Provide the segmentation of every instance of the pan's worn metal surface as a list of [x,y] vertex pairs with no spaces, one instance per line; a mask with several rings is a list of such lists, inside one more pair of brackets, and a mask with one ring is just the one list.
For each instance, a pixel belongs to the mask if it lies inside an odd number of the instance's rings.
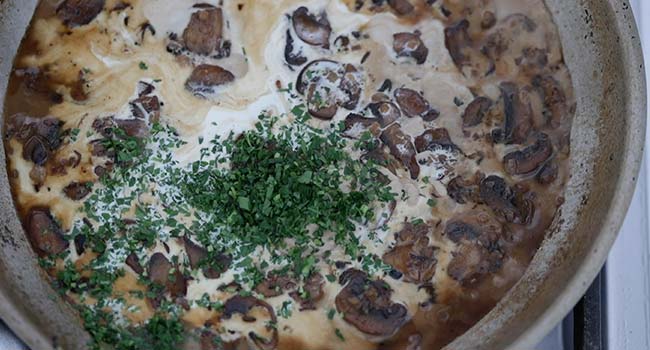
[[[561,211],[541,248],[524,276],[493,311],[466,334],[449,345],[447,349],[530,349],[572,308],[600,269],[615,238],[631,199],[643,151],[645,124],[645,85],[641,49],[632,13],[627,1],[609,0],[546,0],[559,27],[566,61],[572,73],[578,105],[571,139],[572,175]],[[0,315],[21,338],[34,349],[49,349],[59,346],[65,349],[83,349],[88,339],[77,317],[47,283],[21,228],[11,197],[6,170],[2,165],[0,174]],[[0,54],[0,106],[3,102],[14,55],[35,8],[37,0],[0,0],[0,40],[3,50]],[[2,146],[0,164],[5,164],[5,154]]]

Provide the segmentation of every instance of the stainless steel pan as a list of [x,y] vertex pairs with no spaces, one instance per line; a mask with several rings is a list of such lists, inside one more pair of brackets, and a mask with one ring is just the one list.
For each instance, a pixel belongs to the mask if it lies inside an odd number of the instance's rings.
[[[498,305],[479,324],[446,348],[451,349],[531,349],[573,306],[582,295],[604,262],[621,224],[632,196],[643,152],[646,117],[644,69],[638,34],[630,7],[626,0],[546,0],[559,29],[567,63],[572,73],[578,104],[571,140],[572,174],[561,211],[534,260],[524,276]],[[5,153],[0,151],[0,307],[0,315],[21,338],[34,349],[50,349],[58,346],[65,349],[83,349],[88,339],[79,321],[72,311],[49,286],[25,237],[12,202],[5,166]],[[9,74],[15,53],[35,8],[37,0],[0,0],[0,106],[3,102]]]

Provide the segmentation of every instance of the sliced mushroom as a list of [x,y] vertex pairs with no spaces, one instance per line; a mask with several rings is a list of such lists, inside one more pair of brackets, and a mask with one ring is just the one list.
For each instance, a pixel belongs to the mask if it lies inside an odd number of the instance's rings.
[[416,151],[414,146],[410,137],[403,132],[399,124],[393,124],[382,132],[381,137],[382,142],[388,146],[392,155],[401,162],[404,167],[409,171],[412,179],[418,179],[420,172],[420,168],[416,158]]
[[298,286],[293,279],[287,276],[273,273],[270,273],[266,279],[259,284],[255,288],[256,292],[263,295],[264,297],[269,298],[276,297],[282,295],[286,291],[292,290]]
[[328,49],[329,47],[329,40],[332,29],[325,14],[323,14],[318,18],[312,14],[311,15],[306,7],[302,6],[295,10],[292,16],[293,27],[298,37],[306,43],[315,46],[319,46]]
[[468,128],[476,126],[482,123],[484,118],[488,113],[493,104],[493,102],[489,98],[480,96],[475,98],[466,108],[464,112],[462,117],[463,123],[463,128]]
[[152,282],[165,288],[174,298],[185,296],[187,291],[187,279],[178,268],[173,266],[171,262],[161,253],[156,253],[151,256],[148,267],[148,274],[149,278]]
[[17,141],[23,145],[22,155],[25,160],[31,161],[37,165],[44,165],[51,156],[61,144],[61,128],[63,123],[57,119],[52,117],[38,118],[32,118],[22,114],[11,117],[7,127],[7,137],[15,137]]
[[115,119],[114,121],[117,126],[124,131],[127,136],[139,139],[145,139],[149,134],[149,127],[146,122],[140,119]]
[[517,45],[511,45],[515,42],[527,40],[526,34],[534,32],[537,27],[535,22],[525,15],[521,14],[512,14],[499,22],[493,29],[491,34],[487,36],[481,51],[488,57],[496,61],[500,60]]
[[360,73],[352,64],[341,64],[337,62],[323,59],[313,61],[304,67],[298,76],[296,87],[297,91],[306,97],[308,107],[310,114],[317,118],[328,120],[334,117],[337,111],[339,106],[349,110],[354,109],[358,104],[363,86]]
[[149,122],[157,122],[160,117],[160,113],[161,105],[159,100],[157,96],[142,96],[135,100],[130,103],[132,113],[135,118],[140,119],[144,119],[148,118]]
[[388,0],[389,5],[397,14],[402,15],[407,15],[413,12],[415,8],[414,7],[410,2],[409,0]]
[[56,12],[58,18],[62,20],[65,25],[72,28],[88,24],[99,15],[103,9],[105,4],[105,0],[65,0],[57,7]]
[[438,128],[436,129],[429,129],[415,139],[415,146],[418,153],[420,153],[437,148],[441,148],[452,151],[460,151],[460,149],[457,145],[452,142],[447,129],[443,128]]
[[231,261],[230,257],[224,254],[219,254],[218,261],[213,262],[209,260],[208,250],[200,246],[185,236],[183,239],[185,250],[188,256],[191,268],[194,270],[201,268],[205,277],[209,279],[218,279],[224,271],[229,267]]
[[558,178],[559,168],[556,162],[550,161],[545,165],[541,168],[536,177],[538,182],[543,185],[548,185],[552,183]]
[[434,276],[437,263],[435,255],[437,248],[429,245],[430,239],[426,236],[431,229],[428,225],[414,225],[408,222],[403,229],[396,236],[396,246],[383,256],[383,260],[403,275],[406,282],[415,283],[425,283],[430,281]]
[[503,261],[503,254],[497,250],[490,251],[477,243],[467,243],[460,245],[458,250],[452,253],[452,258],[447,267],[447,271],[448,275],[465,287],[470,287],[475,285],[482,281],[488,275],[500,271]]
[[344,132],[346,136],[353,138],[359,138],[365,132],[370,132],[372,136],[378,137],[381,132],[379,123],[376,119],[372,118],[368,118],[355,113],[350,113],[346,118],[344,122]]
[[91,191],[91,186],[87,183],[72,182],[64,188],[64,192],[67,197],[73,200],[80,200],[86,197]]
[[422,64],[426,61],[429,51],[420,38],[420,33],[416,31],[415,33],[401,32],[393,35],[393,48],[398,57],[410,57],[415,59],[417,64]]
[[401,113],[397,105],[391,102],[383,101],[375,103],[370,103],[369,108],[372,113],[378,120],[382,127],[385,127],[391,124],[401,117]]
[[466,20],[462,20],[444,30],[445,38],[445,45],[448,50],[453,61],[460,71],[464,74],[466,73],[465,67],[470,67],[470,73],[475,76],[485,76],[494,71],[495,66],[493,61],[485,55],[482,51],[477,49],[468,32],[470,23]]
[[449,221],[445,227],[443,234],[459,246],[457,250],[452,253],[452,258],[447,268],[448,275],[466,287],[470,287],[481,281],[489,274],[497,272],[501,268],[504,255],[499,242],[503,232],[503,226],[488,213],[482,210],[472,210]]
[[227,70],[215,65],[202,64],[195,68],[188,79],[185,84],[185,88],[196,96],[205,97],[216,92],[216,88],[223,85],[233,82],[235,80],[235,76]]
[[183,33],[183,39],[185,46],[189,51],[202,55],[208,55],[217,49],[220,45],[222,37],[223,23],[223,14],[221,8],[208,8],[193,13],[188,24]]
[[447,194],[456,202],[460,204],[464,204],[472,202],[476,203],[480,201],[479,189],[479,185],[480,179],[476,176],[469,180],[467,180],[460,176],[458,176],[453,179],[447,184]]
[[345,321],[351,324],[363,333],[375,336],[388,337],[396,333],[408,320],[408,311],[404,305],[396,303],[391,300],[392,291],[389,285],[381,280],[370,280],[364,272],[354,269],[348,269],[340,276],[339,283],[345,286],[336,297],[335,302],[337,310],[342,314]]
[[284,55],[286,62],[290,65],[295,66],[299,66],[305,64],[308,58],[302,55],[302,50],[295,52],[294,41],[293,37],[291,35],[291,31],[287,29],[286,36],[286,42],[285,46]]
[[277,324],[277,317],[272,306],[263,301],[253,297],[246,297],[237,295],[226,301],[221,318],[224,319],[231,319],[233,315],[240,314],[245,322],[256,322],[255,318],[249,315],[250,311],[255,308],[260,308],[265,309],[270,318],[270,322],[267,322],[267,328],[272,334],[272,339],[265,339],[253,332],[249,332],[249,336],[256,346],[264,350],[272,350],[276,348],[278,343],[278,331],[276,327],[273,326]]
[[522,150],[512,152],[504,157],[504,166],[507,173],[511,175],[524,175],[535,171],[539,168],[550,158],[553,153],[553,147],[551,142],[546,134],[541,134],[534,144]]
[[135,253],[131,253],[127,256],[126,260],[126,263],[135,273],[140,275],[144,273],[144,268],[141,264],[138,257]]
[[504,179],[495,175],[491,175],[480,182],[480,194],[482,201],[486,204],[499,216],[508,222],[519,224],[526,224],[530,222],[534,213],[534,205],[530,199],[526,198],[522,192],[514,190],[508,186]]
[[323,288],[325,281],[324,277],[319,273],[313,273],[304,281],[303,292],[295,291],[290,294],[293,299],[300,303],[301,307],[300,308],[301,311],[308,310],[316,310],[316,304],[324,297],[324,293]]
[[492,130],[492,140],[497,143],[516,144],[520,144],[526,141],[533,127],[532,122],[532,109],[530,105],[525,103],[522,97],[523,92],[515,83],[507,82],[503,82],[500,86],[503,103],[504,119],[504,123],[503,128]]
[[533,86],[537,88],[544,101],[545,113],[547,116],[548,123],[551,127],[556,128],[560,126],[567,110],[565,93],[559,83],[551,75],[545,75],[541,76],[536,76],[533,80]]
[[412,117],[420,117],[426,121],[431,121],[436,119],[439,115],[438,111],[430,107],[429,103],[421,94],[414,90],[406,88],[399,88],[394,91],[394,95],[398,105],[407,116]]
[[36,207],[30,210],[27,219],[27,224],[26,231],[32,246],[39,256],[46,256],[60,254],[68,248],[69,242],[64,239],[63,232],[60,226],[55,220],[51,214],[49,209]]
[[391,173],[396,174],[398,168],[400,164],[383,149],[383,147],[376,147],[365,154],[360,158],[364,161],[371,161],[380,166],[384,167],[390,171]]

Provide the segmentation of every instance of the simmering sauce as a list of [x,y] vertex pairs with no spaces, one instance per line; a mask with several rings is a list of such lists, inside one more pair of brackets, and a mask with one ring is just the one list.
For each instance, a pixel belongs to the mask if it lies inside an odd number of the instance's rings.
[[41,1],[14,64],[5,106],[4,142],[14,200],[30,242],[63,298],[77,309],[93,340],[92,348],[107,345],[120,349],[439,349],[467,331],[497,303],[525,272],[562,202],[568,176],[569,138],[575,102],[556,27],[542,0],[264,0],[64,0]]

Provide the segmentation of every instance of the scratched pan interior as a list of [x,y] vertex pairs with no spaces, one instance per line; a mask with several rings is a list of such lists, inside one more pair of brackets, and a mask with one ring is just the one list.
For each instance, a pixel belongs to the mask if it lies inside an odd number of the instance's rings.
[[[602,266],[620,227],[633,193],[643,151],[646,112],[644,69],[637,29],[627,0],[546,0],[558,26],[567,63],[572,73],[578,107],[572,131],[572,174],[561,210],[538,253],[523,277],[491,312],[467,333],[449,345],[446,349],[531,349],[577,302]],[[0,316],[32,349],[84,349],[88,338],[79,320],[48,284],[26,239],[13,205],[6,173],[4,147],[0,147],[0,311]],[[5,91],[14,56],[35,8],[37,0],[0,0],[0,106],[4,103]]]

